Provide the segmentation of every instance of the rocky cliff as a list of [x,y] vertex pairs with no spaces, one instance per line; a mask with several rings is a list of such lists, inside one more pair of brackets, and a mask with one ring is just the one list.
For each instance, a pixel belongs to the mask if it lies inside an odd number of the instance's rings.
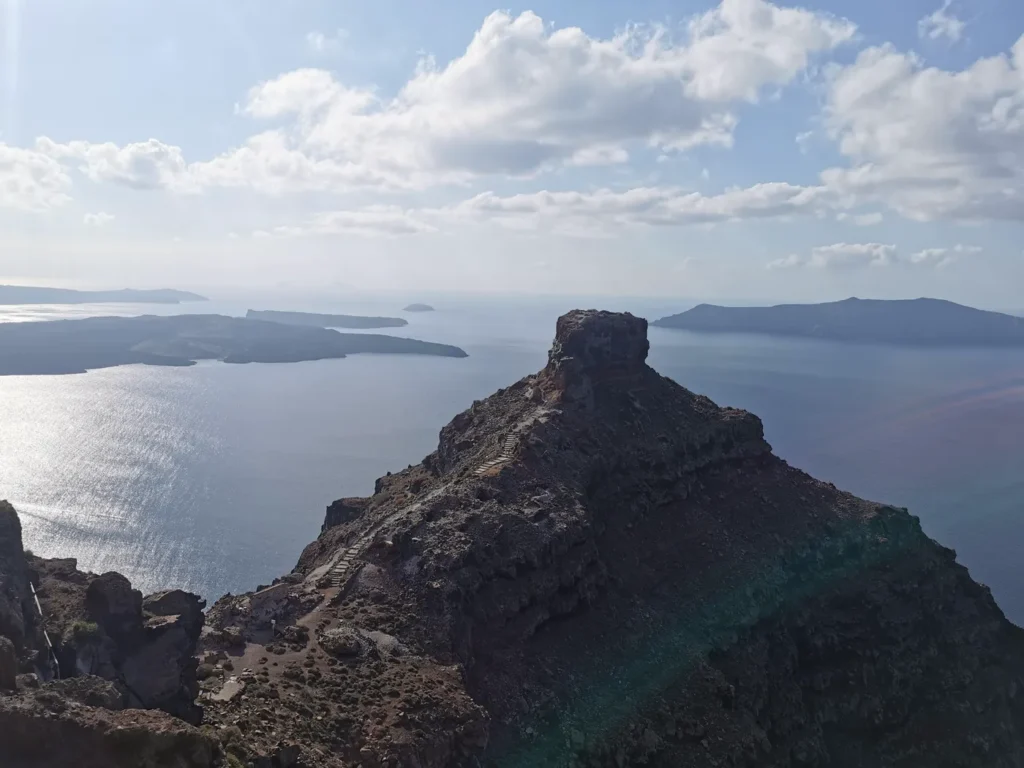
[[[202,709],[195,703],[198,695],[196,647],[204,621],[203,600],[177,589],[145,597],[117,572],[98,575],[78,571],[75,560],[45,560],[24,552],[19,518],[11,505],[0,501],[0,753],[2,766],[143,766],[212,765],[220,744],[188,726],[202,720]],[[207,762],[187,762],[197,755],[207,755]]]
[[[210,608],[199,644],[204,729],[233,764],[434,768],[465,766],[839,766],[845,768],[1024,765],[1024,638],[949,551],[928,539],[908,511],[863,501],[806,475],[773,455],[757,418],[693,394],[647,367],[646,322],[628,315],[578,311],[560,318],[546,368],[478,403],[443,428],[437,449],[418,465],[378,480],[374,496],[332,504],[319,539],[306,548],[295,570],[254,593],[224,597]],[[187,743],[206,760],[220,760],[201,740]],[[95,726],[98,742],[107,745],[105,726]]]

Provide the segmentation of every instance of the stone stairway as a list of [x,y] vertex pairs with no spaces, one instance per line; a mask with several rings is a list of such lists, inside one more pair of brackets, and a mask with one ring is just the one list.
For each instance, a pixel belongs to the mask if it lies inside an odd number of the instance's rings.
[[474,470],[474,475],[478,476],[482,476],[495,468],[499,468],[512,462],[514,458],[513,454],[518,444],[522,429],[511,432],[502,443],[501,452],[498,457],[487,461],[482,464]]
[[356,562],[362,542],[361,541],[356,544],[349,547],[335,563],[328,572],[329,585],[333,588],[340,588],[346,583],[349,577],[354,571],[356,566]]

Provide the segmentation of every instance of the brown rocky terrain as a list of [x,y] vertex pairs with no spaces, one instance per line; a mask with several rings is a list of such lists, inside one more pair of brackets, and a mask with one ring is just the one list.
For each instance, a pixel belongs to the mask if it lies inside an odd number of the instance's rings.
[[[0,735],[16,727],[21,765],[63,765],[40,743],[87,744],[101,765],[408,766],[837,766],[845,768],[1024,765],[1024,633],[1005,619],[986,588],[973,582],[951,552],[927,538],[908,511],[866,502],[797,471],[771,453],[758,418],[691,393],[647,367],[646,322],[628,315],[576,311],[560,319],[545,369],[473,405],[442,430],[437,450],[418,465],[379,480],[373,497],[337,501],[293,572],[250,594],[224,597],[209,608],[203,630],[184,592],[143,599],[115,575],[81,575],[68,563],[18,558],[10,523],[0,525],[0,627],[22,672],[38,662],[40,625],[73,642],[56,650],[60,667],[101,675],[41,684],[22,676],[0,705]],[[71,630],[82,615],[95,624],[107,653],[86,652]],[[27,581],[38,584],[45,621],[25,608]],[[199,731],[178,718],[197,718],[190,699],[197,679],[204,724]],[[148,762],[132,762],[122,752],[125,738],[137,740]],[[182,657],[182,649],[197,642],[198,667]],[[148,665],[129,662],[154,648]],[[165,623],[177,627],[174,641],[162,634]]]

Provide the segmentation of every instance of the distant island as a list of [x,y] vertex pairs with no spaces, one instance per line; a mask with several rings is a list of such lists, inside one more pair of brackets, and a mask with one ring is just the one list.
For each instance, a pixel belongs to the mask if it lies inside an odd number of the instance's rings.
[[414,303],[405,307],[403,311],[410,312],[431,312],[435,311],[434,307],[427,304],[419,303]]
[[140,290],[129,289],[102,291],[83,291],[68,289],[41,287],[0,285],[0,305],[35,304],[65,304],[120,303],[176,304],[184,302],[208,301],[206,297],[190,292],[170,289]]
[[271,321],[284,324],[324,328],[367,329],[408,326],[408,321],[401,318],[361,316],[266,310],[250,310],[246,314],[247,319]]
[[972,308],[943,300],[924,298],[909,300],[870,300],[852,298],[832,303],[779,305],[770,307],[730,307],[702,304],[688,311],[654,321],[654,326],[710,333],[751,333],[814,338],[830,340],[922,346],[1024,346],[1024,318]]
[[330,330],[214,315],[181,315],[177,316],[103,317],[59,321],[0,324],[0,375],[24,375],[80,373],[88,370],[133,364],[169,366],[188,366],[200,360],[220,360],[227,363],[280,363],[342,358],[349,354],[368,353],[415,354],[462,358],[468,355],[459,347],[375,334],[345,334]]

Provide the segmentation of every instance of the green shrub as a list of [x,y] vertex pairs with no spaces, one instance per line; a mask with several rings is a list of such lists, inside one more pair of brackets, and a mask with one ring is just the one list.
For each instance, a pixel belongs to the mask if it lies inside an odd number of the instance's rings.
[[80,645],[86,643],[98,641],[101,636],[101,631],[98,625],[94,622],[82,620],[77,620],[70,625],[65,633],[65,641],[71,640]]

